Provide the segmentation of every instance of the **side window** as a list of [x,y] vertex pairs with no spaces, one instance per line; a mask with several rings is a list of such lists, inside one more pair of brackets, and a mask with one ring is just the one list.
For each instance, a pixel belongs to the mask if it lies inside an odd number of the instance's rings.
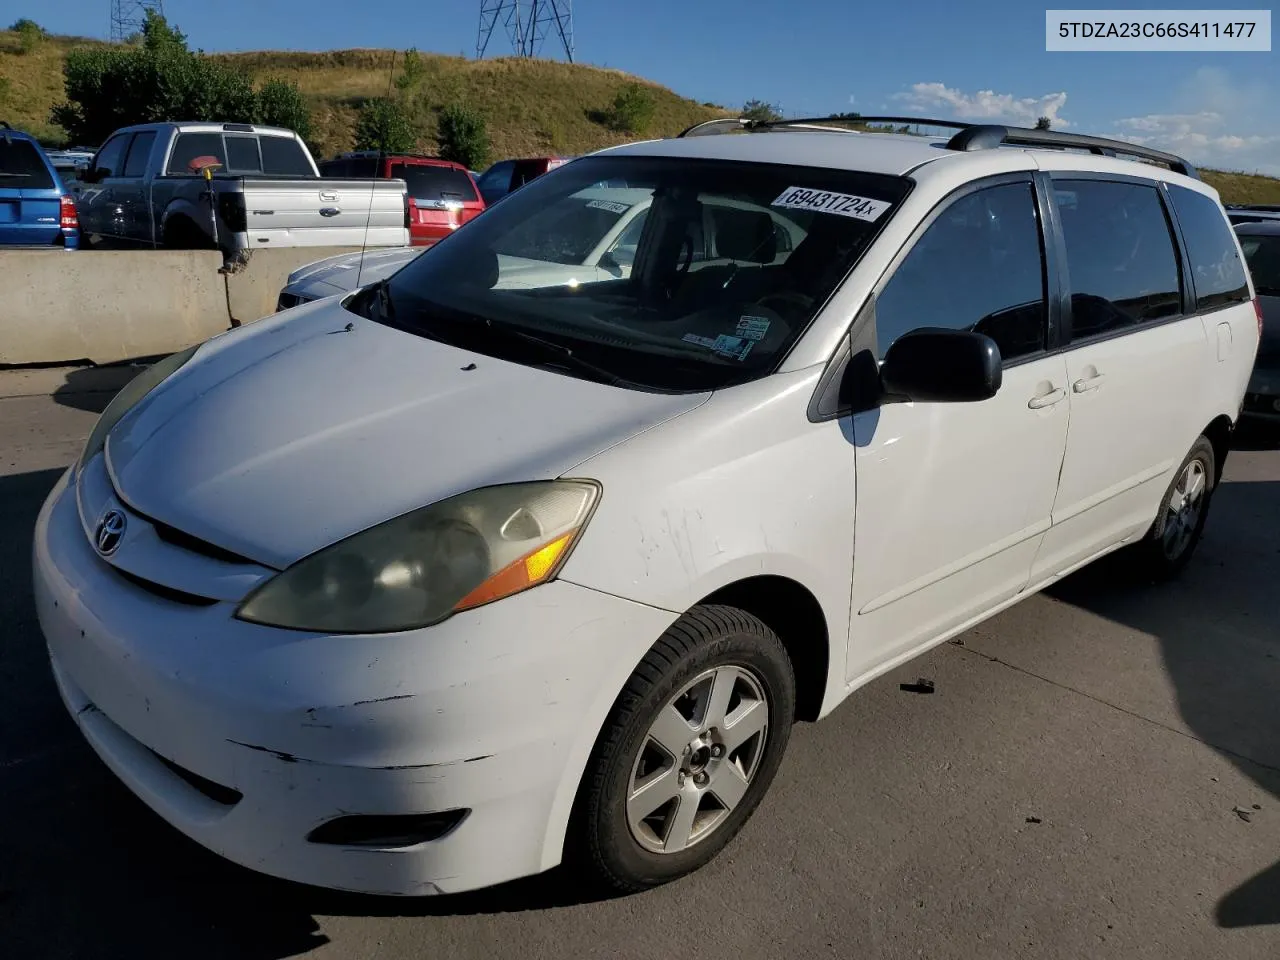
[[1072,342],[1177,315],[1182,311],[1178,259],[1164,208],[1156,188],[1150,185],[1096,180],[1054,180],[1054,188],[1063,227],[1071,293],[1071,338]]
[[155,132],[146,132],[135,135],[124,163],[123,177],[140,178],[145,174],[149,157],[155,138]]
[[648,211],[647,208],[633,218],[615,240],[608,253],[619,266],[628,267],[633,265]]
[[1036,204],[1031,183],[1016,183],[982,189],[953,202],[922,234],[875,301],[878,355],[882,359],[889,346],[900,336],[919,327],[940,327],[978,332],[993,338],[1006,361],[1045,350],[1048,318],[1043,250]]
[[166,170],[167,174],[171,176],[193,175],[189,165],[195,159],[206,156],[214,157],[225,167],[227,160],[223,143],[223,136],[219,133],[185,133],[177,136]]
[[1182,187],[1170,185],[1168,189],[1186,246],[1195,288],[1197,310],[1208,310],[1236,303],[1246,302],[1249,298],[1246,274],[1230,229],[1219,205],[1208,196]]
[[111,138],[102,148],[95,159],[95,168],[101,177],[111,177],[120,176],[123,168],[124,153],[131,136],[126,134]]

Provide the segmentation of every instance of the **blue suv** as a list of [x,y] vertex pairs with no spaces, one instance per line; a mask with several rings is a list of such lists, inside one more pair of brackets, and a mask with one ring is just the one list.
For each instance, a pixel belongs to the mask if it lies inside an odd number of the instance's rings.
[[77,250],[80,244],[80,230],[74,197],[65,189],[60,177],[36,140],[29,135],[15,130],[6,122],[0,120],[0,249],[17,246]]

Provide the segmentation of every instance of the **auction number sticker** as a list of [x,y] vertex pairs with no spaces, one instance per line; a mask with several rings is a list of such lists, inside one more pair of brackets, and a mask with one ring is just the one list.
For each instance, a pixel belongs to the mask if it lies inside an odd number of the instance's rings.
[[620,215],[625,213],[631,208],[628,204],[615,201],[597,199],[588,202],[587,207],[589,208],[605,210]]
[[840,193],[792,186],[788,188],[773,202],[771,206],[789,209],[806,210],[849,217],[874,223],[891,205],[889,202]]

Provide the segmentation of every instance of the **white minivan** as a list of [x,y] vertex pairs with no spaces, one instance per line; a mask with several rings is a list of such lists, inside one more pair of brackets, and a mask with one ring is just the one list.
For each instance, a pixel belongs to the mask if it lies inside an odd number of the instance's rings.
[[[1180,158],[1097,138],[962,123],[950,139],[742,122],[603,151],[539,178],[383,281],[286,311],[154,364],[115,399],[41,511],[34,538],[35,597],[59,690],[85,736],[109,767],[166,821],[219,854],[264,873],[332,887],[390,894],[452,893],[537,873],[566,860],[624,891],[652,886],[702,866],[729,842],[767,792],[795,721],[819,719],[864,683],[1106,553],[1131,544],[1132,561],[1163,577],[1185,566],[1202,530],[1257,350],[1260,320],[1239,247],[1216,194]],[[642,192],[649,200],[628,274],[504,284],[502,255],[518,237],[540,261],[568,263]],[[566,218],[562,201],[585,191],[600,202]]]

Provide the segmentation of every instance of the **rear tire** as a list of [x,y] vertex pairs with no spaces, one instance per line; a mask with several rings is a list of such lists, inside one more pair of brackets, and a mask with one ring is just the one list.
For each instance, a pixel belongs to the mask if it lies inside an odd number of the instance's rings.
[[1145,539],[1136,546],[1136,556],[1144,572],[1157,581],[1170,580],[1182,572],[1194,553],[1203,532],[1216,482],[1216,456],[1211,442],[1202,434],[1175,473],[1173,480],[1161,501],[1159,512]]
[[794,716],[795,684],[792,665],[780,640],[764,623],[735,607],[702,605],[685,613],[651,648],[626,684],[601,732],[583,778],[568,841],[567,858],[619,892],[637,892],[691,873],[714,859],[749,819],[773,780],[785,750]]

